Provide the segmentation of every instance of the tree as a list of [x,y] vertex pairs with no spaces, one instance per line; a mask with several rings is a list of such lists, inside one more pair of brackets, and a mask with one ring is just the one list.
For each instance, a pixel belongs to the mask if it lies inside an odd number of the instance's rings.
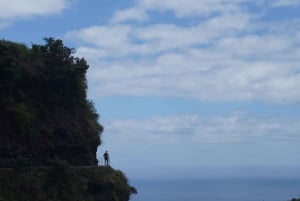
[[[28,161],[28,164],[35,165],[43,163],[48,164],[50,160],[60,159],[68,161],[71,165],[86,165],[97,164],[96,155],[96,151],[101,142],[100,135],[103,130],[103,126],[98,123],[98,115],[92,102],[87,99],[87,86],[86,73],[89,66],[84,58],[79,58],[74,56],[75,50],[65,46],[61,39],[45,38],[45,44],[41,45],[33,44],[31,49],[24,45],[8,41],[0,41],[0,124],[1,128],[0,133],[0,138],[3,144],[0,149],[0,166],[13,166],[13,161],[21,158]],[[1,164],[1,161],[9,161],[5,164]]]

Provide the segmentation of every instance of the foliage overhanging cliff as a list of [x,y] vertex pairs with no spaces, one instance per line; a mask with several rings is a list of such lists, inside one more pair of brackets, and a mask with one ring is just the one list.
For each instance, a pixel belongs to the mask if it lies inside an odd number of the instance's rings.
[[92,103],[86,98],[87,83],[85,75],[88,68],[87,62],[83,59],[72,56],[73,50],[63,45],[63,41],[50,38],[45,38],[46,45],[34,45],[30,48],[24,45],[8,41],[0,41],[0,144],[0,166],[5,167],[13,167],[19,160],[32,166],[40,165],[42,162],[45,166],[55,159],[60,159],[68,161],[72,165],[97,165],[96,154],[97,147],[100,143],[100,135],[104,129],[98,122],[98,115],[95,110]]
[[39,45],[33,44],[30,48],[25,45],[0,39],[0,201],[36,200],[41,201],[59,200],[64,201],[128,201],[132,193],[136,193],[135,188],[130,186],[124,174],[120,171],[107,167],[97,167],[96,150],[101,143],[100,136],[104,127],[98,123],[98,115],[92,103],[86,96],[87,87],[86,72],[89,66],[83,58],[73,57],[73,49],[66,47],[61,40],[56,40],[52,38],[45,38],[45,45]]
[[117,171],[109,167],[97,167],[93,166],[89,168],[72,168],[62,161],[58,161],[53,164],[52,168],[20,169],[12,169],[0,170],[0,201],[18,201],[22,200],[31,201],[109,201],[127,201],[130,199],[130,195],[137,193],[136,189],[130,186],[125,176],[121,171]]

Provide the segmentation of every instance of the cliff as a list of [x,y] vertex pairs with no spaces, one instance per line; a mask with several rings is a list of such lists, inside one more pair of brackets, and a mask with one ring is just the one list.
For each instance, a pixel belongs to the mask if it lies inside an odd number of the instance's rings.
[[[100,136],[104,127],[98,123],[98,115],[92,103],[86,98],[87,83],[85,74],[89,66],[83,58],[73,57],[74,50],[63,45],[62,41],[46,37],[44,46],[33,44],[30,48],[22,44],[4,40],[0,41],[0,181],[0,200],[99,200],[128,200],[131,193],[136,192],[134,188],[130,187],[124,175],[120,172],[107,167],[97,167],[96,150],[101,143]],[[71,199],[73,195],[78,197]]]
[[137,193],[134,188],[129,186],[126,178],[121,171],[117,171],[107,167],[96,167],[84,168],[80,167],[78,168],[70,167],[64,162],[55,163],[52,168],[44,168],[40,167],[36,169],[10,170],[8,169],[0,171],[0,201],[18,201],[22,200],[33,201],[48,201],[52,200],[55,201],[59,200],[64,201],[128,201],[131,193]]
[[93,107],[93,105],[86,97],[87,84],[85,76],[88,66],[85,59],[75,58],[71,55],[73,50],[64,46],[61,40],[56,40],[48,38],[45,45],[33,45],[32,48],[28,48],[24,45],[6,41],[0,41],[0,137],[0,167],[12,167],[19,162],[26,163],[31,166],[42,165],[46,165],[55,159],[67,160],[71,165],[96,165],[96,151],[99,144],[100,146],[100,138],[103,128],[98,122],[98,115]]

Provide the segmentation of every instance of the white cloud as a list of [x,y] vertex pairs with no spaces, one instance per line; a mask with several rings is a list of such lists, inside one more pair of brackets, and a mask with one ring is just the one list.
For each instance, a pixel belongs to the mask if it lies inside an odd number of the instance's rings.
[[203,118],[197,115],[186,115],[167,117],[159,117],[142,120],[117,120],[106,123],[106,132],[114,138],[114,143],[124,143],[125,140],[128,144],[135,144],[139,146],[155,144],[156,145],[173,146],[179,144],[188,144],[192,147],[196,145],[211,143],[250,143],[261,142],[284,141],[299,141],[300,139],[298,132],[300,129],[300,123],[299,119],[273,118],[259,118],[240,114],[223,117],[219,117]]
[[112,21],[120,23],[130,20],[135,20],[139,22],[145,21],[150,19],[149,15],[150,11],[166,12],[170,11],[174,14],[176,18],[183,18],[204,17],[209,17],[216,14],[221,14],[219,15],[236,13],[245,12],[249,11],[245,5],[250,4],[263,7],[273,6],[278,7],[295,5],[299,5],[299,0],[275,0],[270,2],[266,0],[200,0],[188,0],[184,1],[178,0],[167,0],[163,1],[157,0],[135,0],[135,5],[127,9],[116,11],[112,17]]
[[[149,19],[146,13],[149,11],[158,11],[162,12],[167,11],[172,11],[177,18],[194,17],[200,16],[205,17],[209,16],[214,13],[229,13],[240,12],[242,9],[240,3],[247,2],[244,0],[229,1],[227,0],[204,0],[200,1],[196,0],[188,0],[184,1],[178,0],[167,0],[163,1],[157,0],[141,0],[137,1],[134,7],[116,12],[113,17],[113,22],[123,22],[129,20],[145,21],[145,20]],[[252,2],[257,2],[257,0],[256,0]]]
[[214,12],[233,12],[238,11],[240,10],[239,6],[235,0],[235,2],[231,2],[226,0],[203,0],[205,1],[191,0],[184,1],[176,0],[168,0],[164,1],[154,0],[141,0],[143,1],[138,1],[140,6],[148,10],[159,10],[163,11],[170,10],[174,12],[177,17],[182,18],[180,17],[195,16],[207,16]]
[[[133,24],[113,24],[89,27],[69,32],[66,37],[79,42],[78,55],[86,58],[91,65],[88,76],[91,97],[96,98],[113,95],[132,95],[139,96],[148,95],[188,97],[212,101],[243,101],[255,100],[267,102],[286,103],[296,103],[300,102],[299,80],[300,74],[299,60],[300,56],[299,35],[299,19],[277,21],[270,23],[266,23],[260,18],[262,13],[243,12],[236,10],[232,12],[223,12],[218,15],[210,16],[195,23],[172,23],[139,25]],[[172,6],[180,9],[180,1],[165,1],[160,4],[157,0],[148,1],[140,1],[139,6],[153,8],[161,6],[162,8]],[[239,1],[215,0],[213,1],[189,1],[183,6],[191,7],[195,4],[225,4],[238,6],[247,1]],[[116,22],[122,22],[128,18],[115,18]],[[253,1],[258,4],[264,1]],[[138,11],[132,9],[133,13]]]
[[[282,36],[266,34],[265,36],[249,35],[241,37],[226,37],[209,44],[212,39],[205,41],[197,38],[197,28],[186,29],[173,26],[156,25],[150,29],[146,28],[133,31],[127,27],[114,28],[107,33],[117,32],[111,44],[108,38],[103,41],[83,36],[90,42],[94,41],[96,48],[80,47],[79,52],[91,62],[92,66],[89,73],[90,91],[95,99],[97,94],[103,96],[122,94],[123,95],[138,95],[184,96],[207,100],[221,101],[226,100],[257,100],[271,102],[299,102],[300,94],[297,89],[299,85],[299,67],[298,63],[300,54],[295,45],[296,41],[287,35]],[[143,44],[136,44],[130,40],[130,36],[135,34],[147,41]],[[142,55],[137,59],[126,59],[133,55]],[[208,47],[203,48],[196,45],[207,45]],[[106,61],[106,57],[115,59]],[[105,32],[104,38],[109,37]],[[188,36],[181,40],[181,36]],[[148,56],[153,54],[158,56]]]
[[241,13],[235,13],[222,16],[217,16],[193,26],[184,27],[171,24],[156,24],[147,26],[139,27],[128,25],[121,25],[95,26],[67,33],[66,36],[75,40],[79,40],[86,43],[95,45],[100,48],[110,52],[110,56],[116,57],[123,56],[127,56],[133,54],[155,54],[176,48],[183,48],[198,45],[205,45],[211,42],[212,40],[227,36],[234,36],[239,30],[247,30],[251,17],[250,15]]
[[101,96],[118,95],[133,95],[138,96],[145,95],[178,96],[191,97],[206,100],[220,101],[251,100],[257,100],[271,102],[296,102],[300,100],[300,95],[298,91],[300,82],[299,75],[295,72],[298,68],[298,63],[281,62],[277,63],[269,62],[264,62],[227,60],[224,55],[209,56],[209,53],[196,50],[186,54],[161,55],[157,61],[147,63],[125,62],[121,64],[115,63],[96,63],[101,66],[99,68],[91,68],[89,71],[89,80],[90,92],[93,98]]
[[12,20],[20,18],[28,18],[34,16],[41,16],[59,13],[67,7],[70,0],[21,0],[23,1],[15,0],[8,0],[10,1],[1,0],[0,3],[0,20],[1,24],[6,23],[11,23]]
[[146,12],[141,8],[136,7],[134,8],[130,8],[126,10],[116,11],[112,19],[111,20],[112,23],[117,23],[124,22],[129,20],[133,20],[140,21],[140,22],[144,21],[148,19],[148,16]]
[[110,51],[112,57],[114,52],[115,55],[123,54],[124,49],[129,47],[130,43],[130,35],[132,32],[133,27],[132,27],[128,25],[117,25],[115,26],[96,26],[90,27],[77,31],[75,31],[67,33],[67,37],[72,38],[76,40],[78,39],[86,43],[94,45],[99,48],[108,51]]

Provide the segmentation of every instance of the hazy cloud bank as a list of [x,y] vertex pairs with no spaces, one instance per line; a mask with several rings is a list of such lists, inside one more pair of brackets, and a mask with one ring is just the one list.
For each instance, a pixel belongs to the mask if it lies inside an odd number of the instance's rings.
[[243,114],[236,114],[229,116],[223,116],[207,118],[203,118],[198,115],[185,115],[166,117],[148,118],[150,119],[140,120],[130,119],[121,121],[115,120],[110,122],[106,122],[106,132],[110,134],[117,141],[123,142],[123,136],[128,143],[132,143],[136,144],[141,143],[172,145],[189,143],[192,147],[197,144],[216,143],[248,143],[280,141],[299,141],[300,139],[298,132],[300,129],[300,119],[280,118],[281,117],[265,118],[253,117]]

